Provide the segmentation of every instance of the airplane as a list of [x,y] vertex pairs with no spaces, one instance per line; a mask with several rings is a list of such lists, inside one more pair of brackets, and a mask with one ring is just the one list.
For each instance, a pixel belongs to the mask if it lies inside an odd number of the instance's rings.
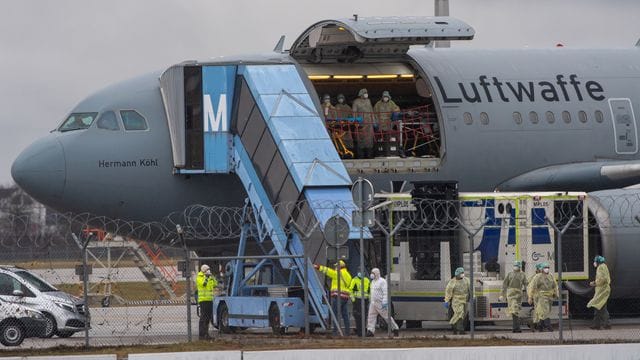
[[[625,188],[640,183],[640,160],[636,114],[640,101],[640,50],[637,45],[622,49],[573,49],[569,47],[541,49],[462,49],[433,47],[435,41],[472,41],[476,32],[470,25],[452,17],[413,17],[338,18],[317,22],[304,31],[285,52],[282,40],[271,53],[185,62],[104,88],[80,102],[52,132],[29,146],[16,158],[11,171],[15,182],[37,200],[59,211],[86,212],[112,218],[153,221],[193,204],[241,207],[250,187],[237,173],[232,152],[240,134],[254,143],[253,156],[269,156],[261,174],[266,188],[278,179],[280,192],[270,189],[272,199],[295,199],[299,191],[286,192],[286,182],[304,181],[304,173],[346,186],[359,177],[367,178],[379,189],[389,189],[390,182],[457,180],[460,191],[585,191],[592,197],[594,206],[609,195],[634,198],[639,190]],[[343,94],[351,101],[362,87],[375,99],[386,89],[403,110],[404,126],[415,134],[398,142],[407,153],[364,159],[341,159],[327,130],[322,122],[320,96]],[[639,265],[634,256],[640,251],[638,228],[610,227],[590,229],[590,253],[605,255],[614,277],[613,298],[640,298]],[[274,160],[273,149],[256,149],[266,126],[255,123],[259,117],[271,117],[282,139],[274,139],[287,164],[302,170],[288,178],[283,164]],[[620,215],[602,201],[599,224]],[[313,153],[296,165],[295,157],[305,152]]]

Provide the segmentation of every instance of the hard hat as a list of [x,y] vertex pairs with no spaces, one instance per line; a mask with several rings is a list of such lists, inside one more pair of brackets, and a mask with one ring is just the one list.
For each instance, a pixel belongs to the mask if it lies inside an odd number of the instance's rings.
[[378,276],[380,275],[380,270],[377,268],[373,268],[372,271],[372,273]]
[[357,273],[357,277],[362,278],[362,274],[363,273],[359,272]]
[[549,263],[545,262],[543,263],[542,264],[542,268],[548,268],[550,267]]
[[465,272],[463,268],[464,267],[458,267],[455,271],[455,276],[459,276],[461,274]]
[[599,255],[595,256],[595,257],[593,261],[600,264],[605,262],[605,258],[602,256]]
[[383,97],[389,97],[390,99],[390,95],[389,91],[385,91],[387,90],[383,91],[382,96]]
[[360,97],[367,93],[368,93],[366,88],[363,88],[359,90],[358,95]]
[[201,273],[202,271],[203,273],[209,270],[211,268],[208,265],[204,264],[203,264],[200,269],[201,269]]
[[334,266],[338,266],[339,263],[340,267],[345,267],[346,265],[344,261],[343,260],[339,260],[341,261],[335,263]]
[[513,265],[515,266],[522,267],[522,265],[521,261],[514,261]]
[[328,94],[324,94],[323,97],[323,101],[326,100],[330,100],[330,95]]
[[343,94],[338,94],[337,97],[337,99],[343,99],[344,101],[345,97]]
[[537,270],[541,270],[543,267],[543,263],[539,263],[535,265],[535,267]]

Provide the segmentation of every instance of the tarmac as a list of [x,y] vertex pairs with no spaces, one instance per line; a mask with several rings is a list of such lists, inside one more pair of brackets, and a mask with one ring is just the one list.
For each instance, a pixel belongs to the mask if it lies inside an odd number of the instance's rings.
[[[162,344],[188,342],[187,310],[185,305],[163,305],[161,306],[138,306],[99,308],[91,309],[92,320],[89,341],[89,346],[115,346],[145,344]],[[640,342],[640,318],[634,319],[613,319],[611,330],[589,330],[590,321],[584,320],[564,321],[563,341],[586,343],[617,342]],[[483,325],[476,328],[474,338],[483,340],[506,339],[524,342],[559,343],[559,332],[532,332],[525,327],[522,333],[512,333],[510,326],[497,324],[489,326]],[[218,340],[258,345],[272,342],[286,346],[288,339],[297,341],[302,338],[299,329],[293,327],[283,336],[272,335],[269,329],[249,329],[233,334],[218,334],[217,330],[212,331],[214,338]],[[419,344],[432,339],[472,339],[469,332],[465,335],[452,335],[447,322],[423,322],[423,329],[400,329],[400,339],[415,341]],[[26,339],[20,348],[44,348],[62,345],[69,346],[84,346],[84,331],[64,340],[57,337],[49,339]],[[191,331],[193,341],[198,339],[198,318],[193,305]],[[363,344],[371,340],[388,339],[386,330],[378,329],[375,338],[363,338]],[[311,337],[322,342],[324,338],[332,341],[339,340],[318,330]],[[356,336],[350,336],[345,339],[358,340]]]

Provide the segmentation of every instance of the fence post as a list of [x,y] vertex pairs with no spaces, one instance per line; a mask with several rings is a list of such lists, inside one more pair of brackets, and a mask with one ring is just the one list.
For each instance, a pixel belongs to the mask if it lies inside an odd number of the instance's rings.
[[[388,337],[391,337],[391,323],[392,313],[391,290],[391,261],[391,250],[392,246],[391,242],[391,238],[399,229],[405,222],[405,218],[402,218],[390,232],[385,229],[380,222],[376,219],[376,223],[381,230],[385,234],[386,240],[386,246],[387,252],[386,261],[387,295],[387,302],[388,306],[386,323],[387,321],[387,329]],[[390,213],[390,218],[392,215]]]
[[184,232],[180,224],[176,224],[176,230],[182,243],[185,254],[186,281],[185,288],[185,296],[187,311],[187,332],[188,342],[192,342],[192,327],[191,304],[191,277],[190,254],[184,236]]
[[572,223],[576,219],[575,215],[572,215],[561,231],[553,222],[551,222],[549,218],[545,216],[546,223],[553,227],[557,235],[557,257],[558,279],[558,292],[559,294],[558,305],[559,327],[559,342],[562,343],[563,341],[563,332],[562,305],[563,301],[562,296],[562,258],[562,237]]
[[309,304],[308,273],[309,270],[308,265],[308,260],[305,254],[305,251],[303,251],[303,256],[302,260],[304,263],[303,267],[304,275],[304,309],[305,313],[304,316],[305,332],[305,336],[307,339],[310,335],[309,311]]
[[367,316],[365,311],[369,311],[365,307],[365,299],[364,288],[366,273],[365,275],[364,258],[364,228],[365,216],[363,202],[364,181],[359,176],[358,181],[359,190],[357,204],[360,210],[360,217],[359,238],[359,267],[362,277],[360,280],[360,300],[361,322],[360,326],[361,332],[361,339],[365,339],[366,335],[366,324],[365,320]]
[[477,233],[484,228],[488,221],[488,219],[478,228],[474,231],[469,230],[462,222],[459,218],[454,219],[459,225],[461,229],[467,233],[469,241],[469,261],[470,283],[470,297],[469,310],[470,332],[470,338],[474,340],[475,330],[475,295],[474,276],[474,272],[473,268],[474,264],[473,260],[474,246],[474,238]]
[[85,342],[85,348],[89,348],[89,324],[86,323],[89,318],[89,303],[88,294],[89,278],[87,268],[87,247],[89,243],[90,237],[93,235],[90,233],[83,239],[82,250],[83,278],[83,296],[85,304],[85,325],[84,334]]

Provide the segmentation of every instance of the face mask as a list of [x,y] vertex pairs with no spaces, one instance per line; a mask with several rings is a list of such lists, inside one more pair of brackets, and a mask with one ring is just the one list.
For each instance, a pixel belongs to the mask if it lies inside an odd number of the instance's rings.
[[374,280],[373,279],[375,278],[374,274],[370,274],[370,279]]
[[342,103],[341,104],[345,101],[342,99],[338,99],[338,103]]
[[516,266],[513,267],[514,271],[520,271],[520,267]]
[[383,102],[388,102],[389,101],[389,97],[383,97]]
[[324,100],[325,105],[326,104],[329,104],[330,102],[330,100]]
[[597,262],[594,262],[593,265],[596,269],[598,265]]
[[366,99],[368,98],[368,94],[366,92],[364,95],[363,93],[363,98]]
[[544,268],[543,271],[546,275],[547,274],[549,273],[549,268]]
[[459,275],[459,278],[462,279],[465,277],[465,274],[463,273]]

